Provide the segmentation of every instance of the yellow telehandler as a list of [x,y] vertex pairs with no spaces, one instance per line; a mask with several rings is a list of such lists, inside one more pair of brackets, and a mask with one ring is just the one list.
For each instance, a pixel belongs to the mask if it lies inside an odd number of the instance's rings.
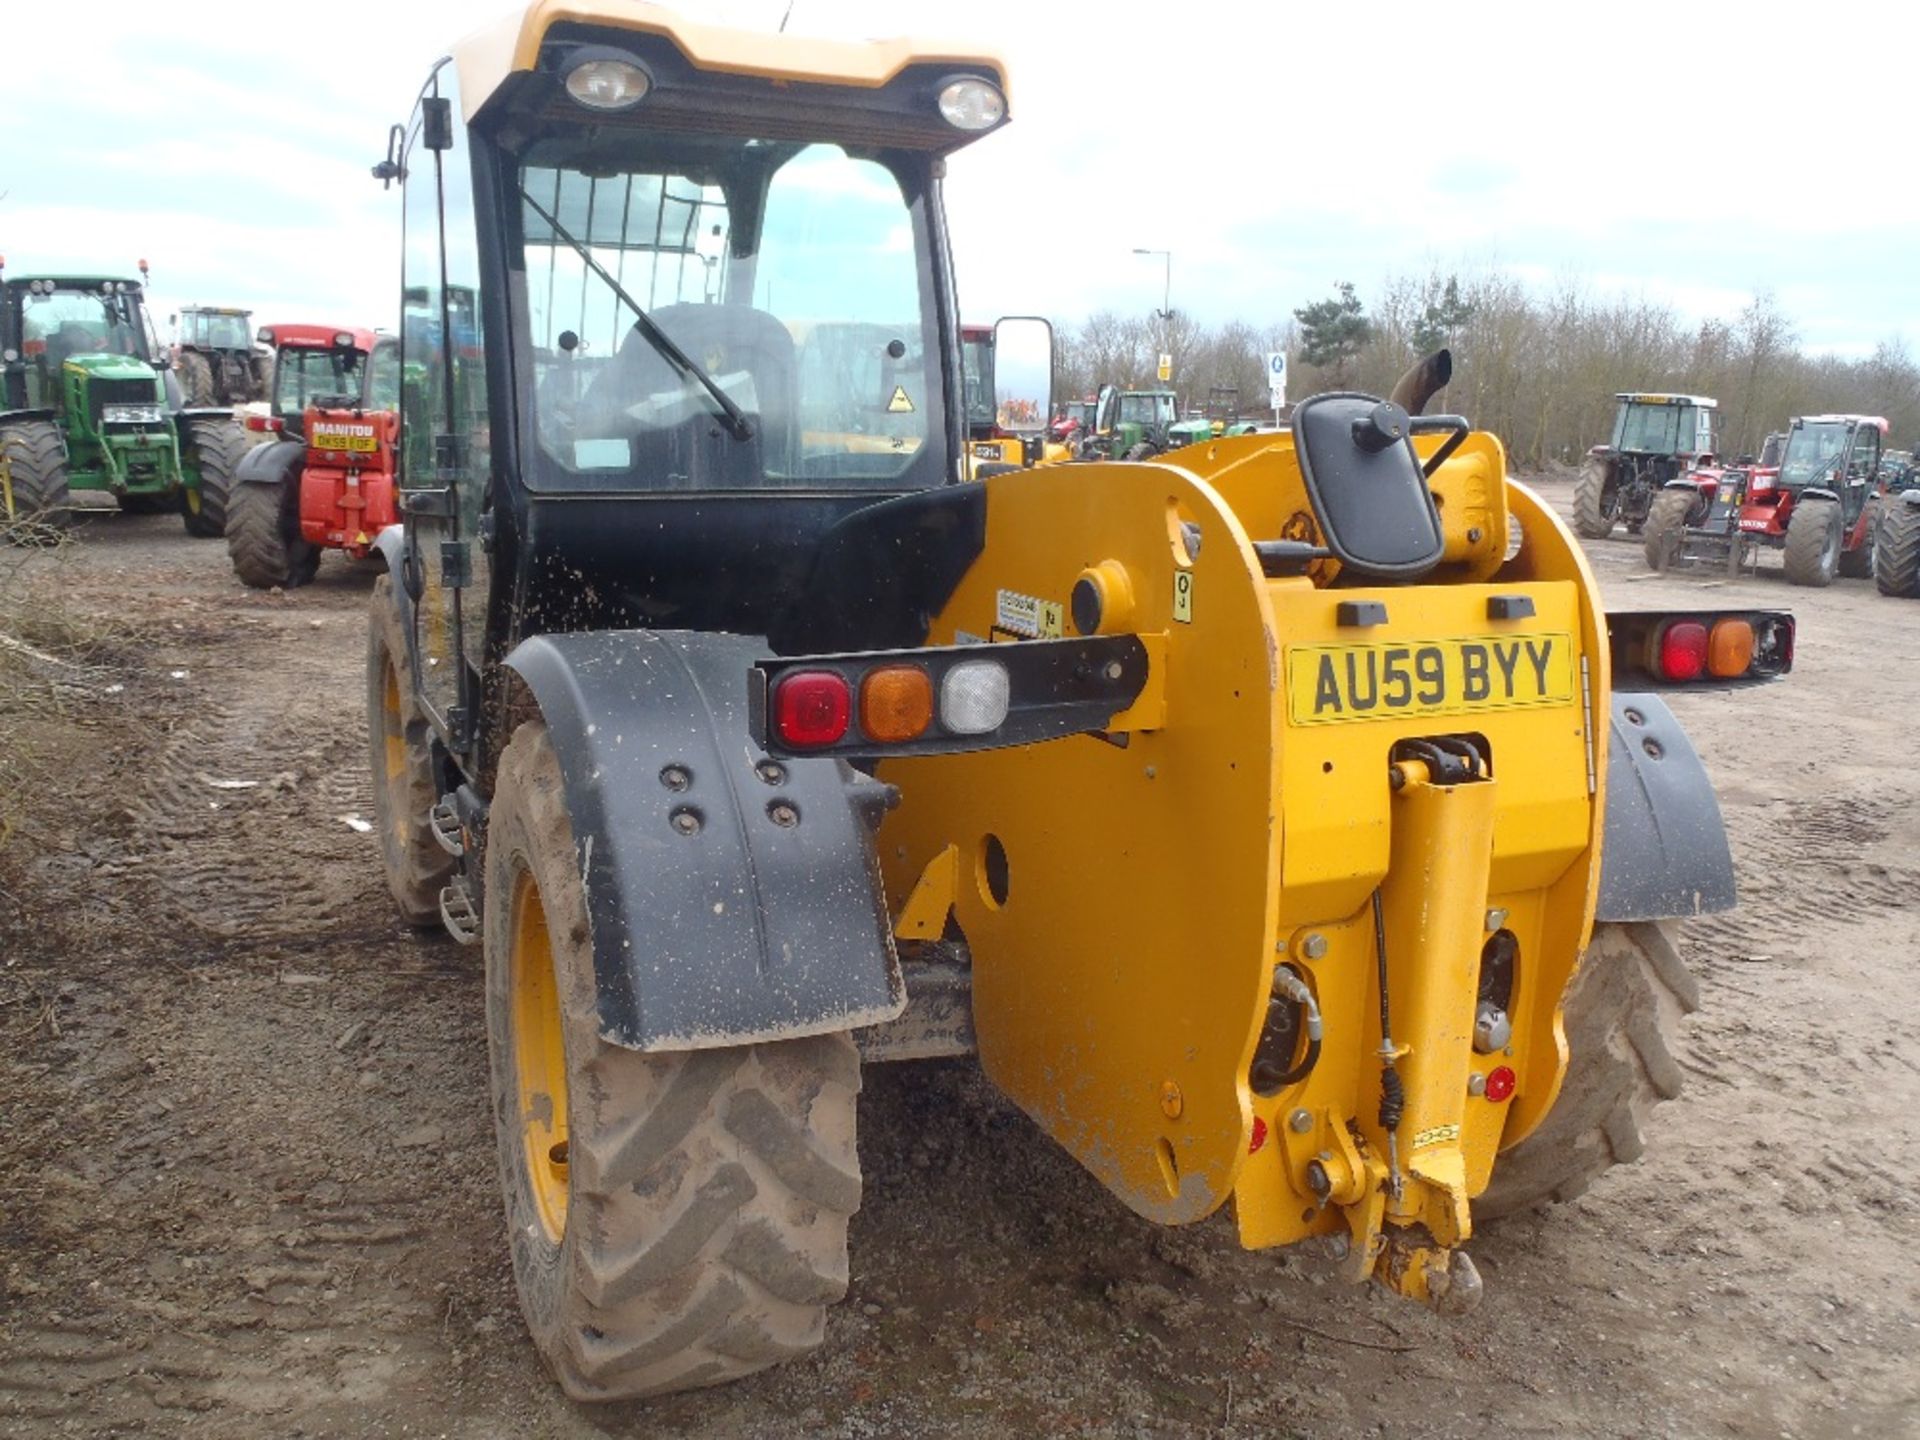
[[[1412,370],[1391,398],[1327,393],[1297,405],[1289,432],[1218,439],[1163,462],[1031,467],[967,483],[961,338],[939,185],[949,153],[1006,123],[1010,95],[1001,63],[969,48],[730,33],[630,0],[541,0],[435,64],[374,174],[402,188],[402,524],[384,531],[368,641],[370,756],[389,886],[403,915],[482,947],[500,1176],[517,1285],[532,1338],[570,1396],[608,1400],[718,1383],[809,1351],[847,1283],[847,1225],[862,1196],[854,1129],[862,1063],[976,1052],[988,1078],[1135,1212],[1171,1226],[1229,1210],[1247,1247],[1343,1235],[1350,1276],[1458,1310],[1480,1291],[1463,1245],[1487,1215],[1570,1194],[1639,1148],[1646,1109],[1679,1087],[1675,1026],[1696,991],[1660,922],[1732,904],[1731,863],[1709,782],[1656,687],[1753,682],[1791,667],[1793,620],[1775,611],[1608,614],[1570,531],[1507,471],[1498,439],[1422,409],[1446,377],[1444,352]],[[1051,415],[1051,332],[1018,318],[1000,323],[996,392],[1009,419]]]

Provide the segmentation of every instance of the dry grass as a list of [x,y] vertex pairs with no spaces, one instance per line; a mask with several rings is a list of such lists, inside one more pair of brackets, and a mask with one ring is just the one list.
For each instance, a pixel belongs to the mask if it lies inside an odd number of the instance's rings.
[[99,661],[126,634],[124,626],[76,606],[66,597],[65,572],[74,545],[70,538],[29,521],[0,521],[0,856],[5,855],[26,818],[27,797],[50,781],[46,768],[51,740],[70,725],[75,710],[95,701],[112,678]]

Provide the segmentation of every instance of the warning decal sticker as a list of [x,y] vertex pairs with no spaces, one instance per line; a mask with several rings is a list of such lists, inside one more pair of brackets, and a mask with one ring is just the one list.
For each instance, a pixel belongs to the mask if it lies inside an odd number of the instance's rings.
[[887,406],[887,412],[892,413],[910,413],[916,410],[903,385],[896,385]]

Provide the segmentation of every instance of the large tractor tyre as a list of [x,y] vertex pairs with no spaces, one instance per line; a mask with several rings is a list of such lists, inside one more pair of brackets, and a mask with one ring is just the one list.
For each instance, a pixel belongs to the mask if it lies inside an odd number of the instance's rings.
[[1535,1131],[1496,1159],[1491,1185],[1473,1205],[1475,1219],[1490,1219],[1578,1196],[1606,1169],[1637,1160],[1644,1149],[1643,1129],[1654,1106],[1680,1093],[1685,1078],[1677,1055],[1682,1018],[1699,1007],[1699,988],[1662,924],[1597,922],[1590,945],[1563,1000],[1563,1021],[1570,1054],[1567,1071],[1555,1106]]
[[1620,506],[1617,484],[1611,484],[1613,467],[1608,461],[1588,459],[1576,483],[1574,498],[1574,520],[1577,533],[1584,538],[1603,539],[1610,537],[1619,518]]
[[1838,573],[1844,535],[1840,508],[1835,501],[1803,497],[1796,504],[1788,521],[1784,550],[1784,572],[1789,582],[1802,586],[1819,587],[1831,586]]
[[198,486],[182,486],[180,501],[182,517],[188,534],[197,538],[218,538],[225,534],[230,503],[240,462],[250,448],[243,430],[228,418],[187,421],[181,438],[183,458],[193,464],[198,474]]
[[433,770],[428,719],[418,698],[402,615],[395,601],[391,574],[375,580],[370,602],[366,672],[370,754],[376,826],[381,838],[384,870],[391,893],[404,921],[415,928],[428,929],[441,923],[439,895],[453,875],[456,861],[433,836],[428,817],[440,794]]
[[1878,541],[1880,507],[1878,496],[1867,500],[1863,542],[1853,550],[1843,548],[1838,559],[1839,574],[1844,577],[1858,579],[1871,578],[1875,573],[1875,557]]
[[826,1306],[844,1295],[848,1283],[847,1227],[862,1195],[854,1125],[860,1059],[846,1033],[677,1053],[638,1053],[601,1037],[586,898],[557,756],[543,724],[523,723],[502,755],[488,826],[485,897],[486,1006],[499,1161],[517,1289],[532,1338],[568,1394],[578,1400],[627,1399],[722,1383],[811,1351],[823,1339]]
[[300,482],[304,448],[296,442],[281,440],[250,448],[241,462],[241,475],[228,506],[227,536],[230,559],[239,578],[252,588],[294,588],[308,583],[318,570],[322,550],[304,539],[300,525]]
[[1920,594],[1920,506],[1897,501],[1888,507],[1880,520],[1874,555],[1874,578],[1880,594],[1898,597],[1913,597]]
[[251,356],[249,362],[253,382],[252,393],[249,398],[254,401],[266,401],[271,399],[275,359],[273,355],[255,355]]
[[211,364],[205,356],[191,351],[182,351],[174,366],[180,381],[185,404],[190,407],[210,407],[216,404],[214,375]]
[[1678,566],[1689,520],[1698,502],[1698,495],[1693,492],[1662,490],[1653,499],[1643,531],[1644,555],[1649,568],[1656,572],[1670,571]]
[[0,491],[0,522],[5,522],[8,538],[17,545],[54,541],[71,528],[72,520],[66,453],[60,429],[51,421],[29,419],[0,427],[0,478],[6,481],[5,489]]

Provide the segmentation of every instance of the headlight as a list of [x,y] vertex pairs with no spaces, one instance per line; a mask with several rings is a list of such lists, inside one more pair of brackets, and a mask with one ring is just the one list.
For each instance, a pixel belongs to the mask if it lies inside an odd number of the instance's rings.
[[600,111],[623,111],[639,103],[651,89],[651,77],[643,67],[630,59],[602,53],[581,60],[566,72],[565,87],[574,99],[586,107]]
[[954,128],[969,132],[981,132],[996,126],[1006,117],[1006,105],[1004,97],[998,88],[987,80],[977,77],[963,77],[947,82],[939,92],[938,103],[942,115]]
[[157,404],[117,404],[104,406],[102,410],[103,422],[111,424],[146,424],[159,423],[163,418],[162,408]]

